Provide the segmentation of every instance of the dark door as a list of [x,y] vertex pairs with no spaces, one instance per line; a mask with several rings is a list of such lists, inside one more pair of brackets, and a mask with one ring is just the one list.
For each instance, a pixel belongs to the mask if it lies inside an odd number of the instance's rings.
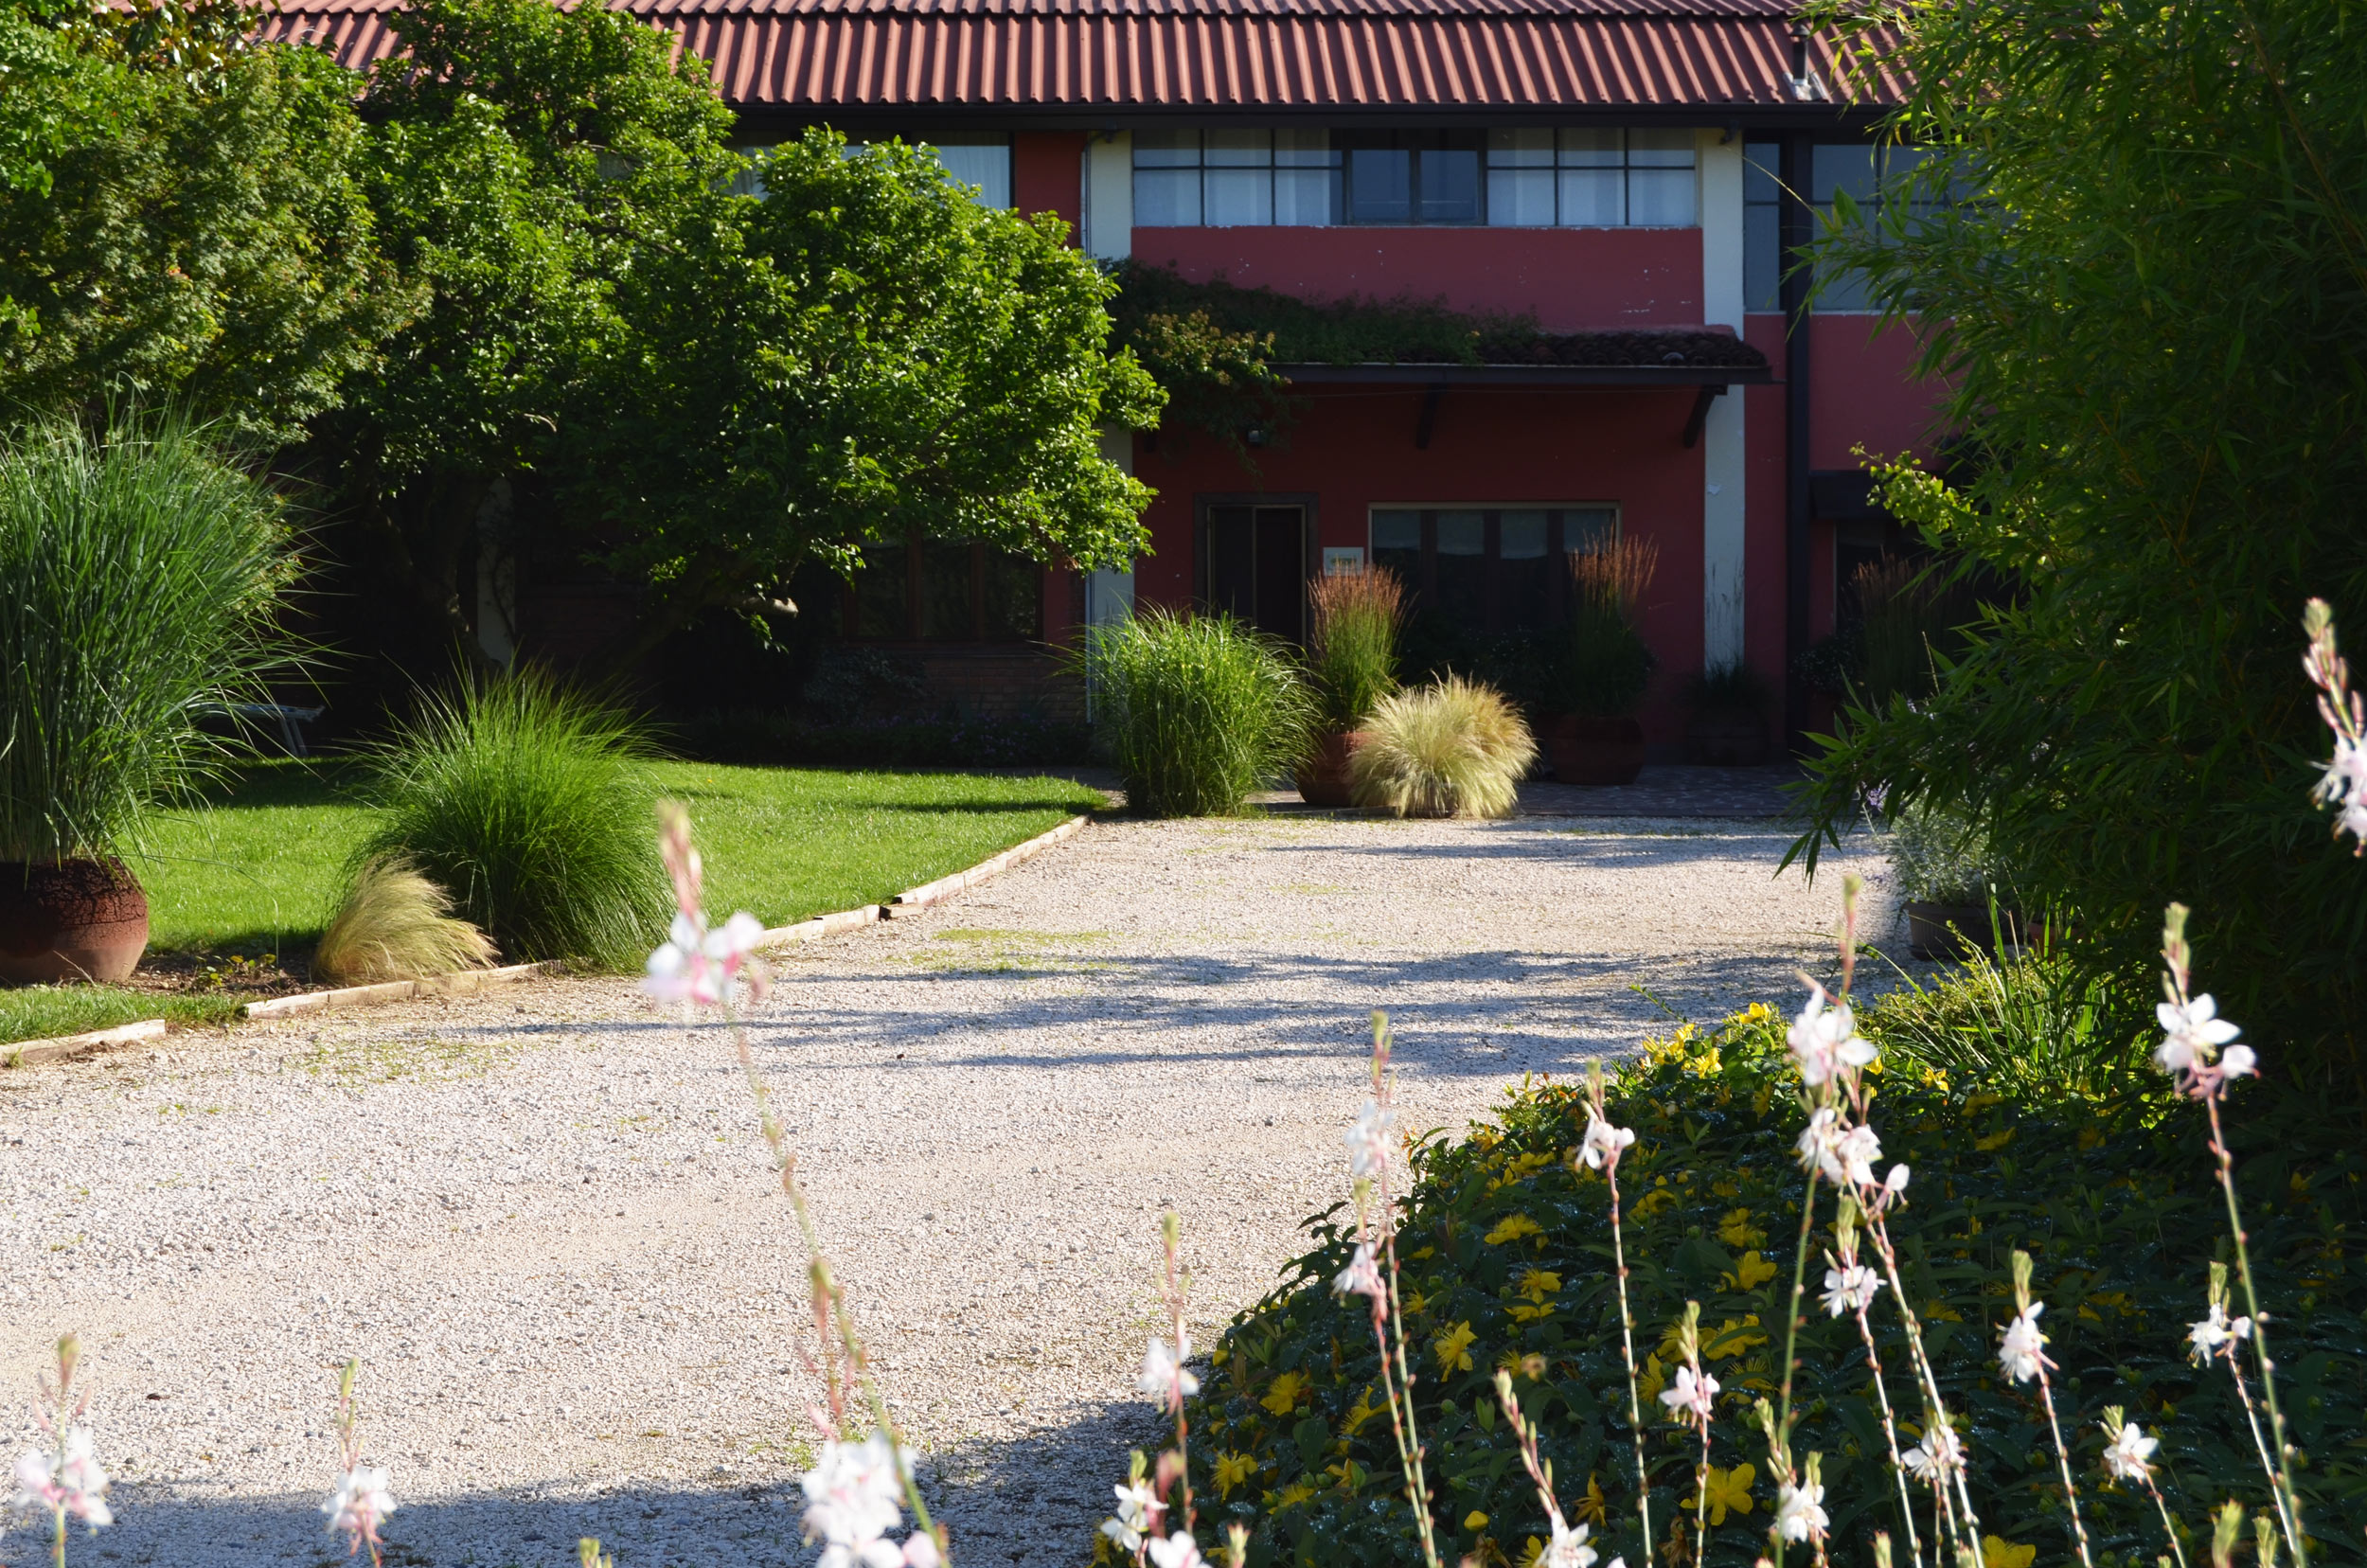
[[1224,505],[1207,508],[1205,597],[1211,609],[1230,615],[1271,634],[1293,642],[1303,641],[1307,570],[1305,511],[1300,506]]

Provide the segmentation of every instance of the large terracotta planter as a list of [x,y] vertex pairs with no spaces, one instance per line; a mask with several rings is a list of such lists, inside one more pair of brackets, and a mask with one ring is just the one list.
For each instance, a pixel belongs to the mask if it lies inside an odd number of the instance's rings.
[[[1994,936],[1989,905],[1909,901],[1905,906],[1910,948],[1915,957],[1928,960],[1948,959],[1962,960],[1991,952]],[[2009,946],[2018,946],[2020,925],[2018,911],[2001,906],[1997,913],[1997,927]]]
[[1756,714],[1706,711],[1695,714],[1688,722],[1684,740],[1686,761],[1698,765],[1729,767],[1756,766],[1766,761],[1767,750],[1765,724]]
[[1348,762],[1366,737],[1362,731],[1345,732],[1332,731],[1320,737],[1314,757],[1301,763],[1294,772],[1294,781],[1304,801],[1310,806],[1338,808],[1351,806]]
[[82,860],[53,864],[0,863],[0,984],[22,985],[79,980],[120,982],[131,977],[147,945],[150,928],[148,901],[137,881],[119,861]]
[[1617,786],[1634,783],[1645,763],[1645,737],[1640,722],[1632,718],[1564,716],[1553,722],[1545,736],[1545,751],[1557,779],[1562,783],[1592,786]]

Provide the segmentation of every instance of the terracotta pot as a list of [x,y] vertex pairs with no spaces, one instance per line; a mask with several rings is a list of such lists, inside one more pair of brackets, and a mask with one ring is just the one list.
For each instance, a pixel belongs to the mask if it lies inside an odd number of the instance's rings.
[[1685,758],[1690,764],[1724,767],[1755,766],[1766,761],[1767,746],[1764,722],[1755,714],[1706,711],[1692,715],[1685,731]]
[[1644,765],[1646,753],[1644,733],[1640,722],[1632,718],[1564,716],[1555,721],[1546,732],[1545,749],[1556,778],[1562,783],[1593,786],[1615,786],[1634,783]]
[[1332,731],[1321,735],[1314,757],[1301,763],[1294,772],[1294,781],[1304,801],[1310,806],[1339,808],[1352,805],[1348,777],[1349,760],[1366,738],[1363,731]]
[[[1985,902],[1975,904],[1909,901],[1905,906],[1910,947],[1914,956],[1921,959],[1965,959],[1992,951],[1993,934],[1989,906]],[[2009,946],[2017,944],[2020,925],[2018,911],[2001,905],[1998,911],[1998,927]]]
[[136,879],[119,861],[80,859],[53,864],[0,863],[0,983],[18,985],[80,980],[120,982],[131,977],[147,945],[150,928],[148,901]]

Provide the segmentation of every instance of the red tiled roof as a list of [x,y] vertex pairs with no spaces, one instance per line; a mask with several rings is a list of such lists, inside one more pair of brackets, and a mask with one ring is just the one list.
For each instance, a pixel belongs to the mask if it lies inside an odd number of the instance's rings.
[[[742,109],[1184,111],[1250,107],[1275,111],[1515,110],[1792,108],[1790,0],[625,0],[628,8],[708,60],[724,98]],[[388,0],[296,0],[266,18],[264,36],[316,43],[357,69],[398,51]],[[1860,74],[1839,72],[1827,39],[1811,45],[1813,70],[1829,86]],[[1895,102],[1899,83],[1881,72],[1851,97],[1867,103]]]

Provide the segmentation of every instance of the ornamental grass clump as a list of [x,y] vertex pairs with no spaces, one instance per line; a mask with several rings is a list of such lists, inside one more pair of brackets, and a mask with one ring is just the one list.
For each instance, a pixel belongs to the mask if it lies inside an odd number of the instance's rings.
[[514,960],[578,959],[614,970],[636,965],[666,924],[665,879],[646,829],[652,795],[639,764],[649,752],[641,732],[628,718],[530,669],[466,681],[454,693],[422,696],[418,714],[373,755],[372,793],[385,818],[358,851],[359,860],[398,856],[445,891],[457,914],[486,933]]
[[1628,717],[1640,705],[1657,661],[1641,631],[1643,597],[1657,572],[1658,550],[1652,541],[1621,538],[1569,557],[1573,579],[1573,604],[1554,705],[1559,711],[1590,717]]
[[1390,811],[1397,815],[1492,818],[1509,815],[1517,803],[1519,782],[1536,759],[1538,750],[1529,729],[1512,704],[1494,689],[1450,675],[1436,684],[1387,698],[1373,710],[1365,725],[1366,739],[1349,759],[1351,795],[1358,805]]
[[210,445],[205,428],[166,414],[119,420],[97,433],[68,419],[37,419],[0,437],[0,862],[49,862],[112,854],[128,844],[153,807],[187,802],[239,750],[234,738],[204,727],[209,717],[237,724],[240,707],[269,701],[268,679],[292,668],[294,652],[274,627],[279,597],[296,574],[293,539],[277,496]]
[[1237,814],[1251,793],[1302,756],[1315,721],[1315,704],[1293,660],[1278,644],[1229,616],[1201,616],[1150,609],[1127,621],[1093,630],[1083,655],[1098,728],[1137,815],[1166,817]]
[[1397,640],[1405,618],[1403,589],[1397,577],[1382,567],[1362,567],[1321,577],[1308,587],[1313,646],[1308,667],[1318,697],[1322,727],[1338,732],[1357,730],[1380,701],[1397,692]]
[[314,977],[341,985],[357,985],[429,976],[489,965],[498,953],[492,941],[469,921],[451,917],[452,897],[402,857],[381,855],[366,859],[356,870],[345,895],[315,948],[311,966]]

